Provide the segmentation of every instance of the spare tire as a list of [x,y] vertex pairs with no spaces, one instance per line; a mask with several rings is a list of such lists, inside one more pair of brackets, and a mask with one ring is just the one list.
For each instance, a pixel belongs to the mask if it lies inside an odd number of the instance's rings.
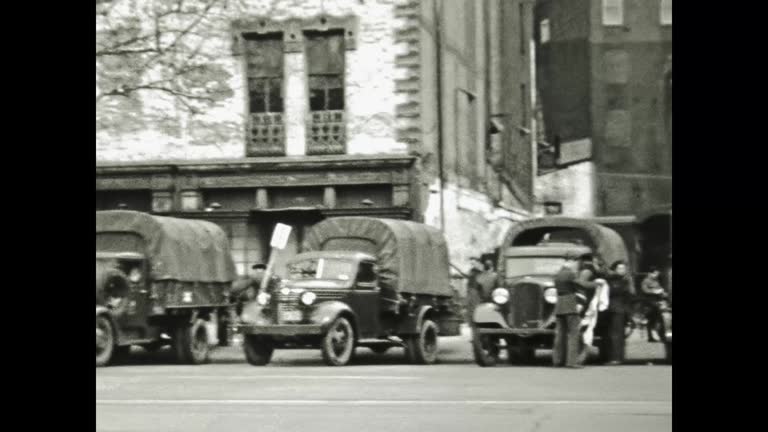
[[97,304],[99,303],[103,304],[108,297],[126,297],[130,291],[130,284],[127,275],[118,269],[111,268],[100,272],[97,270],[97,279],[96,292]]

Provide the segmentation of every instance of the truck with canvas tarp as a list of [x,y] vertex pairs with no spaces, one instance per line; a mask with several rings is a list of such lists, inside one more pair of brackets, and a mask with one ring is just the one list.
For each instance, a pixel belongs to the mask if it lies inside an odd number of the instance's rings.
[[208,361],[209,347],[225,334],[226,326],[218,326],[229,305],[228,295],[235,272],[227,237],[220,227],[210,222],[163,217],[132,211],[96,211],[96,366],[108,365],[115,357],[125,356],[133,345],[152,350],[171,344],[180,362],[196,364]]
[[329,365],[346,365],[357,347],[366,347],[380,354],[395,346],[403,346],[410,362],[428,364],[436,362],[438,336],[458,334],[461,320],[459,306],[450,279],[447,243],[439,230],[416,222],[366,217],[339,217],[327,219],[315,225],[306,233],[303,251],[287,262],[287,277],[276,290],[260,293],[255,301],[245,306],[241,318],[241,331],[245,334],[244,347],[247,360],[253,365],[264,365],[270,361],[274,348],[320,348],[325,362]]

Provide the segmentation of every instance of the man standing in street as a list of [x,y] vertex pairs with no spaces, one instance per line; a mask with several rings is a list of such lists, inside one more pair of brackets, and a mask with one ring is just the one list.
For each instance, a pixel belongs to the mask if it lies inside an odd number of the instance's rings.
[[478,289],[480,290],[481,296],[481,301],[485,301],[490,298],[492,292],[498,285],[498,275],[495,270],[492,259],[488,258],[484,260],[484,271],[477,276]]
[[578,280],[579,260],[577,255],[568,254],[563,266],[555,277],[555,285],[558,297],[555,307],[556,323],[556,328],[553,351],[553,363],[555,367],[564,366],[571,368],[581,368],[579,361],[579,353],[581,344],[580,325],[582,319],[576,293],[581,289],[589,289],[592,285],[582,283]]
[[470,266],[471,266],[467,280],[467,294],[466,317],[466,321],[471,324],[472,322],[472,315],[476,306],[482,301],[482,297],[481,288],[478,282],[478,277],[482,272],[482,266],[480,258],[474,257],[470,257]]

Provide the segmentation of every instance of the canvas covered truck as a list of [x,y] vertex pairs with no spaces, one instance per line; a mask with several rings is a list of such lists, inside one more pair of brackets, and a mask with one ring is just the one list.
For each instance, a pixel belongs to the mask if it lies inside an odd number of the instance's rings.
[[[472,316],[473,330],[473,352],[476,363],[481,366],[492,366],[496,364],[503,349],[507,351],[508,361],[514,364],[530,363],[534,357],[535,349],[550,349],[553,344],[555,329],[554,311],[557,298],[554,279],[569,255],[598,255],[609,264],[618,260],[627,261],[628,252],[624,242],[616,231],[588,220],[564,217],[545,217],[520,222],[508,230],[500,250],[498,263],[499,285],[475,309]],[[582,355],[586,357],[589,351],[583,350]]]
[[208,361],[209,347],[225,336],[226,325],[219,325],[229,306],[228,294],[235,271],[226,235],[218,226],[210,222],[162,217],[139,212],[121,211],[96,211],[96,366],[106,366],[116,357],[125,356],[132,346],[139,346],[152,350],[168,344],[172,345],[179,362],[197,364]]
[[260,293],[255,301],[245,306],[242,313],[240,330],[244,335],[245,358],[253,365],[268,364],[275,349],[294,348],[320,348],[326,364],[336,366],[348,364],[357,347],[366,347],[380,354],[395,346],[403,346],[408,360],[413,363],[430,364],[436,362],[439,336],[459,335],[460,310],[450,279],[447,243],[439,230],[416,222],[366,217],[338,217],[319,222],[306,233],[303,251],[287,262],[287,276],[275,290]]

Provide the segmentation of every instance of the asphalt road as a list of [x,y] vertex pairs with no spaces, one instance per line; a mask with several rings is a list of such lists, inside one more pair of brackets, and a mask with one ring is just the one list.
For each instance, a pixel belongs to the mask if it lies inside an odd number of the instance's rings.
[[480,368],[473,363],[468,336],[441,339],[441,363],[433,366],[405,365],[401,349],[393,349],[384,356],[360,348],[355,362],[345,368],[324,367],[319,351],[278,351],[268,367],[252,367],[245,362],[240,350],[231,347],[214,352],[212,364],[197,366],[173,365],[169,352],[147,354],[138,349],[129,363],[96,370],[97,431],[217,431],[301,431],[398,431],[532,431],[584,431],[659,432],[672,430],[671,378],[672,367],[660,364],[662,346],[635,339],[628,346],[630,364],[623,366],[588,366],[582,370],[556,369],[548,366],[547,351],[539,352],[538,365],[522,367],[502,364],[493,368]]

